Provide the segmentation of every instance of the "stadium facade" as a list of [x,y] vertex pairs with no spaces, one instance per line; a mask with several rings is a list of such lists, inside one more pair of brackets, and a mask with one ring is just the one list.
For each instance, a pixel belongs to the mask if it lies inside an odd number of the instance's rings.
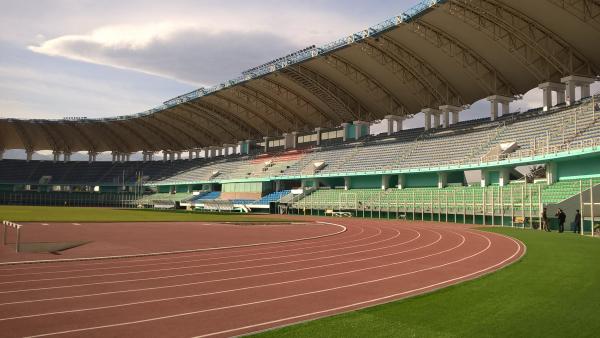
[[[103,119],[24,120],[0,119],[0,149],[26,149],[27,161],[1,160],[0,184],[3,203],[59,203],[64,200],[110,205],[120,203],[168,206],[176,204],[207,209],[248,211],[278,202],[289,212],[348,210],[355,215],[371,212],[392,217],[437,214],[475,221],[505,222],[507,216],[513,223],[517,214],[532,221],[544,205],[578,205],[589,220],[600,213],[591,196],[600,173],[600,136],[599,109],[589,87],[600,76],[600,57],[596,46],[600,39],[600,5],[589,1],[533,0],[527,1],[499,0],[426,0],[403,14],[323,46],[311,46],[246,71],[236,78],[210,88],[201,88],[168,101],[158,107],[139,114]],[[535,87],[544,91],[540,107],[526,112],[511,112],[510,103]],[[461,122],[460,112],[482,98],[490,102],[489,118]],[[524,179],[513,168],[536,163],[546,166],[543,180]],[[404,129],[402,121],[422,112],[426,121],[421,128]],[[466,187],[464,171],[481,170],[483,179],[476,186]],[[36,150],[51,150],[55,158],[51,163],[30,160]],[[369,125],[382,119],[387,125],[387,133],[372,136]],[[69,161],[72,152],[88,151],[89,162]],[[96,161],[97,153],[111,151],[113,162]],[[144,161],[128,161],[131,153],[142,151]],[[583,192],[593,202],[584,210]],[[159,195],[146,196],[149,187]],[[181,160],[181,152],[188,152],[188,160]],[[163,158],[152,158],[160,150]]]

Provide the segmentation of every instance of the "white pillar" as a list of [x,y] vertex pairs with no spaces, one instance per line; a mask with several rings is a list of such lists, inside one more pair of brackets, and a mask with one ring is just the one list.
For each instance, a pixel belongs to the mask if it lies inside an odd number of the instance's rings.
[[510,178],[510,169],[508,168],[501,168],[499,171],[499,186],[504,186],[508,185]]
[[481,170],[481,187],[486,187],[488,184],[489,186],[489,172],[486,170]]
[[398,175],[398,179],[397,188],[400,189],[404,189],[406,185],[406,178],[404,174],[400,174]]
[[389,185],[390,176],[388,175],[382,175],[381,180],[381,190],[385,190],[384,191],[388,189]]
[[[436,109],[432,108],[426,108],[422,110],[425,116],[425,130],[430,130],[428,129],[435,128],[439,123],[439,115],[440,111]],[[431,118],[432,114],[434,118],[434,123],[432,127]]]
[[320,127],[318,127],[313,130],[316,132],[316,145],[319,146],[320,146],[322,137],[322,128]]
[[[443,124],[444,128],[447,128],[452,124],[456,123],[458,120],[458,115],[459,113],[462,109],[462,107],[455,106],[451,105],[443,105],[438,108],[442,111],[444,117]],[[453,119],[452,123],[449,119],[450,118],[450,114],[452,114]]]
[[547,111],[553,106],[552,101],[552,93],[557,91],[557,96],[558,100],[557,104],[564,102],[564,94],[566,86],[561,83],[546,82],[538,85],[538,88],[543,90],[543,111]]
[[292,133],[285,133],[283,134],[284,142],[284,149],[286,150],[295,148],[293,145],[293,137]]
[[502,115],[508,114],[510,111],[510,105],[509,107],[510,102],[514,101],[514,97],[509,97],[498,95],[493,95],[486,98],[491,104],[490,118],[492,122],[498,118],[498,104],[502,105]]
[[442,173],[438,173],[438,188],[440,188],[441,189],[446,187],[447,185],[447,173],[443,172]]
[[[26,161],[29,162],[32,160],[33,150],[26,150]],[[54,158],[54,162],[55,162],[59,161],[57,159],[56,152],[53,152]]]
[[264,151],[266,154],[269,150],[269,142],[270,138],[268,136],[264,136],[266,137],[263,137],[264,143]]
[[586,98],[591,96],[590,93],[590,84],[584,84],[582,85],[581,86],[581,99]]
[[128,162],[130,161],[130,154],[128,153],[126,154],[125,155],[125,161]]
[[565,77],[561,78],[561,82],[566,85],[566,101],[567,105],[572,105],[576,101],[575,92],[575,87],[581,87],[581,98],[590,96],[590,92],[589,88],[591,84],[595,82],[594,78],[585,77],[581,76],[572,75]]
[[[353,126],[354,124],[355,132],[355,139],[357,140],[363,137],[364,136],[369,135],[370,131],[369,130],[369,123],[364,121],[354,121]],[[363,133],[363,127],[365,126],[367,127],[365,131]]]
[[[564,104],[565,102],[565,91],[560,91],[560,90],[556,92],[557,94],[557,105]],[[550,103],[551,105],[551,100]]]
[[441,113],[438,111],[437,113],[433,114],[433,128],[439,128],[441,125]]
[[349,177],[344,177],[344,188],[345,190],[349,190],[351,185],[351,178]]
[[550,162],[546,163],[546,174],[547,184],[552,184],[557,182],[557,166],[555,162]]
[[[395,115],[387,115],[385,117],[387,125],[387,134],[390,135],[395,132],[403,130],[402,129],[402,127],[403,117],[402,117]],[[396,123],[397,128],[394,131],[394,123]]]
[[298,146],[299,132],[295,131],[293,132],[292,133],[292,149],[296,149]]
[[163,162],[167,162],[168,158],[168,152],[165,150],[163,150]]
[[567,105],[571,105],[576,101],[575,92],[576,87],[574,81],[566,81],[565,100]]

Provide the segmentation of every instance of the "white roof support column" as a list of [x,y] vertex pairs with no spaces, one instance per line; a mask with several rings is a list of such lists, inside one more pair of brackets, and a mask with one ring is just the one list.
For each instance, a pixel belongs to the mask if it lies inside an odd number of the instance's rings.
[[595,82],[595,79],[581,76],[572,75],[560,79],[566,86],[566,101],[567,105],[572,105],[576,101],[575,92],[576,86],[581,88],[581,99],[585,98],[590,96],[590,85]]
[[[354,121],[353,123],[355,130],[355,139],[357,140],[365,136],[370,134],[370,124],[369,122],[361,121]],[[366,127],[366,128],[363,127],[367,126]]]
[[322,128],[320,127],[318,127],[314,129],[314,130],[316,134],[316,145],[319,146],[320,146],[322,138]]
[[264,151],[266,154],[269,150],[269,142],[271,139],[270,137],[266,136],[263,137],[264,143]]
[[[425,130],[430,130],[428,129],[435,128],[439,123],[439,117],[440,111],[436,109],[432,108],[426,108],[421,111],[424,113],[425,117]],[[434,122],[432,127],[431,119],[432,115],[434,118]]]
[[398,174],[398,179],[397,188],[400,189],[404,189],[406,185],[406,178],[405,174]]
[[295,149],[297,148],[298,136],[298,132],[295,131],[291,133],[285,133],[283,134],[284,140],[284,149],[287,150],[291,149]]
[[510,169],[508,168],[501,168],[499,171],[499,186],[505,186],[509,184],[510,176]]
[[565,97],[564,95],[566,87],[563,83],[544,82],[546,83],[539,84],[537,88],[542,89],[543,93],[543,111],[547,111],[553,106],[552,101],[552,93],[557,91],[557,104],[563,103]]
[[493,95],[486,98],[491,104],[490,117],[491,121],[495,121],[499,117],[498,110],[498,104],[500,104],[502,108],[502,115],[508,114],[510,111],[510,102],[514,101],[515,98],[498,95]]
[[168,151],[164,150],[163,151],[163,162],[167,162],[168,158]]
[[[29,162],[32,160],[32,156],[34,152],[33,150],[26,150],[26,161]],[[57,157],[56,152],[57,151],[53,152],[54,158],[53,162],[56,163],[58,160],[58,155]],[[57,153],[60,154],[60,152]]]
[[71,152],[67,151],[66,150],[63,154],[63,161],[64,163],[68,163],[70,160]]
[[228,156],[230,155],[230,150],[233,150],[233,152],[231,152],[231,154],[235,154],[235,148],[238,146],[235,144],[225,144],[223,145],[225,153],[225,154],[223,155]]
[[390,175],[382,175],[381,180],[381,190],[385,191],[386,190],[389,188]]
[[351,186],[351,177],[344,177],[344,190],[349,190]]
[[[402,123],[404,119],[405,118],[395,115],[387,115],[385,117],[387,125],[387,134],[390,135],[394,133],[394,132],[401,131],[402,129]],[[394,130],[394,124],[396,124],[396,130]]]
[[441,189],[447,187],[448,175],[446,172],[441,172],[439,173],[438,174],[438,188],[440,188]]
[[433,114],[433,128],[439,128],[441,125],[441,112],[438,111],[437,113]]
[[[450,105],[443,105],[439,107],[444,117],[443,124],[444,128],[448,128],[451,124],[454,124],[458,122],[458,118],[459,112],[463,110],[463,108],[461,107]],[[452,121],[450,121],[450,114],[452,114]]]

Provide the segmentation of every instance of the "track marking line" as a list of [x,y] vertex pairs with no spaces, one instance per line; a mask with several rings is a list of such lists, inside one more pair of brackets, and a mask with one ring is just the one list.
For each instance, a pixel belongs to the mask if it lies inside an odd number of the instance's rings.
[[[339,265],[365,261],[385,257],[391,256],[422,249],[438,243],[442,238],[441,234],[436,232],[439,236],[437,240],[429,244],[411,249],[389,254],[342,262],[326,264],[315,266],[266,273],[227,278],[180,284],[146,288],[122,290],[101,293],[70,296],[42,299],[22,301],[17,302],[1,303],[0,306],[12,305],[47,301],[82,298],[114,294],[154,290],[172,288],[196,285],[202,284],[235,280],[258,277],[285,273],[301,271]],[[416,240],[421,237],[420,232],[418,236],[411,240],[383,248],[388,248],[407,244]],[[356,253],[362,253],[375,250],[377,249],[372,249],[358,252]]]
[[[158,263],[125,265],[114,267],[95,268],[87,269],[64,270],[14,274],[4,275],[0,275],[0,278],[7,277],[49,274],[64,273],[105,270],[122,269],[129,269],[135,267],[153,266],[162,265],[171,265],[175,262],[168,261],[170,262]],[[262,255],[302,250],[306,250],[308,248],[299,248],[292,250],[285,250],[265,252],[250,254],[209,258],[204,258],[189,260],[177,260],[177,263],[189,263],[224,259]],[[381,229],[378,229],[378,233],[361,239],[340,243],[340,245],[370,239],[378,236],[382,233]],[[313,251],[309,254],[338,250],[346,249],[350,247],[346,247],[319,251]],[[285,257],[290,257],[309,253],[301,253],[299,254],[283,256],[278,256],[278,258]],[[23,280],[19,282],[32,281],[54,280],[52,279],[41,279],[37,280]],[[234,261],[232,262],[225,262],[219,264],[231,264],[239,262],[248,262],[246,261]],[[307,247],[311,249],[324,246],[331,247],[331,245],[317,245],[319,246]],[[196,265],[192,266],[187,266],[192,268],[197,267],[212,266],[210,265]],[[146,271],[150,273],[157,270],[141,270],[140,272]],[[70,278],[83,278],[87,276],[76,276],[74,277],[67,277]],[[10,281],[5,282],[0,282],[0,284],[9,283],[15,283]],[[102,275],[92,275],[92,277],[99,276],[104,276]],[[358,245],[351,247],[365,246],[363,245]],[[131,274],[136,272],[127,272]],[[109,275],[115,275],[114,273]]]
[[[461,262],[477,256],[486,251],[491,247],[492,243],[486,236],[475,234],[487,240],[488,244],[484,249],[463,258],[442,264],[406,273],[385,277],[363,282],[349,284],[342,286],[301,293],[257,301],[214,308],[188,312],[139,320],[77,329],[33,335],[28,337],[40,337],[63,334],[89,331],[106,328],[110,328],[150,322],[193,315],[203,313],[247,306],[265,303],[315,294],[361,285],[370,284],[399,277],[410,274],[431,270]],[[357,304],[369,302],[371,303],[380,299],[388,299],[391,297],[429,288],[436,285],[442,285],[451,281],[459,280],[482,271],[488,271],[490,266],[475,273],[471,273],[426,286],[396,294],[364,302],[356,303]],[[517,245],[518,249],[511,257],[504,260],[503,262],[517,255],[521,248],[519,244],[515,242]],[[213,332],[199,337],[215,335],[221,332]],[[466,241],[465,236],[459,235],[461,237]],[[239,332],[240,328],[234,330]],[[350,307],[348,305],[341,308]],[[307,317],[307,314],[302,315]]]
[[[196,254],[185,255],[181,254],[176,257],[148,258],[141,257],[132,262],[174,261],[183,258],[194,257],[198,257],[198,254],[205,254],[202,256],[219,256],[220,252],[209,253],[205,252],[194,253]],[[7,269],[0,269],[0,271],[9,271],[13,272],[19,270],[50,269],[54,268],[49,261],[48,264],[33,266],[19,268],[19,267]],[[287,252],[301,249],[306,244],[302,243],[295,244],[287,244],[286,247],[300,248],[292,250],[269,251],[255,254],[248,254],[250,255],[254,255],[270,253],[274,253]],[[92,262],[88,261],[84,264],[76,265],[71,265],[71,267],[86,266],[84,267],[103,265],[114,265],[115,262],[109,262],[105,261],[99,262]],[[0,277],[13,276],[17,275],[38,274],[51,273],[54,271],[48,271],[44,272],[37,272],[18,274],[0,275]],[[359,236],[366,231],[364,227],[360,227],[360,233],[350,235],[347,239]],[[339,244],[345,244],[363,240],[365,239],[363,238],[356,240],[338,243]],[[252,252],[262,250],[264,248],[251,248],[246,251]],[[336,241],[338,238],[335,239],[323,241],[321,243]],[[314,246],[308,248],[313,248],[326,246],[326,244]],[[219,259],[219,257],[214,258],[205,258],[206,260]],[[247,254],[242,256],[248,256]],[[55,263],[61,263],[60,261]],[[125,265],[124,267],[129,267]]]
[[[402,264],[427,258],[452,251],[464,245],[467,239],[464,236],[459,235],[463,240],[457,245],[449,249],[423,256],[413,258],[398,262],[391,263],[365,268],[350,270],[332,274],[313,276],[299,279],[253,286],[233,289],[216,291],[207,293],[164,298],[160,299],[142,301],[90,308],[68,310],[38,314],[1,318],[0,321],[4,321],[37,317],[69,313],[81,312],[106,309],[122,307],[159,302],[193,298],[239,291],[255,289],[272,286],[289,284],[311,280],[360,272]],[[412,272],[407,272],[406,275],[412,274]],[[440,241],[442,237],[440,234]]]
[[319,315],[319,317],[313,319],[321,318],[328,313],[333,312],[337,313],[340,310],[348,309],[357,307],[372,306],[384,303],[388,301],[394,301],[397,299],[390,299],[410,294],[415,292],[429,290],[434,291],[443,287],[447,284],[467,278],[472,277],[476,277],[480,274],[500,266],[513,259],[519,252],[522,248],[523,251],[521,256],[525,254],[527,248],[521,243],[517,243],[519,249],[510,257],[492,266],[463,276],[432,284],[418,288],[370,300],[359,302],[338,307],[290,317],[275,320],[222,331],[201,335],[193,338],[201,338],[224,334],[279,323],[287,321]]
[[[292,263],[298,263],[310,261],[326,259],[344,256],[357,253],[353,252],[351,253],[347,253],[323,257],[319,257],[310,259],[305,259],[278,263],[249,266],[246,267],[207,271],[201,272],[173,275],[145,278],[139,278],[135,279],[100,282],[56,286],[39,288],[21,289],[5,291],[0,291],[0,294],[25,292],[30,291],[35,291],[57,289],[76,287],[96,285],[114,284],[121,283],[140,281],[156,280],[192,276],[203,275],[222,272],[226,272],[243,270],[266,267],[272,266],[285,265]],[[383,241],[370,243],[370,245],[378,243]],[[105,274],[107,277],[115,274]],[[392,239],[387,239],[384,241],[391,240]],[[34,280],[39,281],[41,280]]]
[[235,248],[242,248],[285,243],[309,240],[337,235],[346,231],[348,229],[344,226],[325,222],[316,222],[319,223],[332,224],[340,227],[343,229],[334,233],[310,237],[281,241],[257,243],[243,245],[196,249],[173,251],[137,254],[125,255],[103,256],[98,257],[76,258],[49,260],[21,261],[6,262],[0,263],[0,266],[5,265],[27,264],[36,263],[52,263],[61,262],[78,261],[101,260],[110,259],[143,257],[163,255],[183,253],[208,251],[215,250],[221,250]]

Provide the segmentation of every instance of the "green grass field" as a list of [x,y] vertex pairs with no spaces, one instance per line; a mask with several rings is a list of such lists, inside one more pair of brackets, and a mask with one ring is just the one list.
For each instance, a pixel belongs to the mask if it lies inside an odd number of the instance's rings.
[[484,277],[424,295],[327,318],[317,320],[262,333],[258,337],[495,337],[598,337],[600,330],[600,240],[593,238],[583,238],[572,234],[544,233],[535,231],[497,228],[489,230],[512,236],[521,240],[527,245],[527,254],[522,260],[500,271]]
[[285,219],[268,218],[260,215],[232,214],[225,214],[205,213],[178,211],[161,211],[126,209],[94,208],[54,207],[5,206],[0,206],[0,220],[8,220],[16,222],[118,222],[159,221],[230,221],[234,222],[253,221],[281,221]]

